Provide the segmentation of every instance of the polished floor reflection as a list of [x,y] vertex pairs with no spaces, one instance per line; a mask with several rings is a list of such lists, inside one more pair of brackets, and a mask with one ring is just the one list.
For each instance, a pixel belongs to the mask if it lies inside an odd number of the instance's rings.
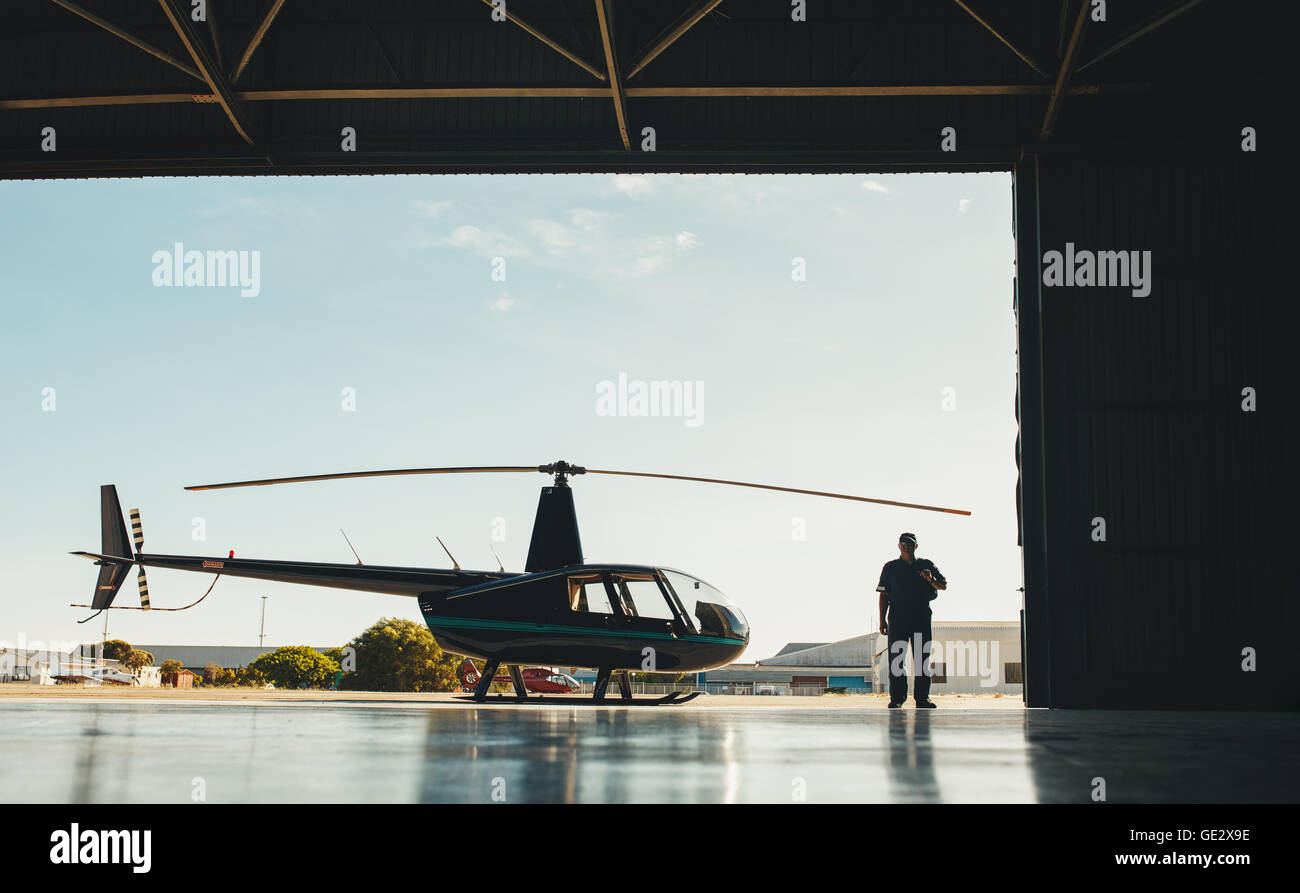
[[1198,712],[814,709],[793,706],[648,708],[536,707],[442,705],[377,709],[353,704],[269,705],[64,704],[0,703],[0,800],[7,802],[186,802],[201,796],[209,802],[812,802],[1088,802],[1102,779],[1109,802],[1295,802],[1300,800],[1300,717],[1294,714]]

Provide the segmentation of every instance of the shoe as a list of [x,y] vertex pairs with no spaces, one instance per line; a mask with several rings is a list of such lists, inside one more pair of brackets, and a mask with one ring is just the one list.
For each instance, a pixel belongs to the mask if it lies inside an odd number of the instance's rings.
[[901,708],[902,704],[891,701],[887,704],[887,708],[894,709]]
[[937,706],[934,702],[928,699],[920,700],[915,701],[915,708],[936,708]]

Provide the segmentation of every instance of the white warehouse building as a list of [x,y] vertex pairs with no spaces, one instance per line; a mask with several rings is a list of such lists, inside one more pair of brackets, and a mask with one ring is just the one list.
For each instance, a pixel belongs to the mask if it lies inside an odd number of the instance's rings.
[[[888,639],[875,632],[838,641],[789,643],[774,656],[749,664],[737,664],[700,674],[699,685],[717,693],[815,694],[826,688],[841,689],[849,693],[888,692]],[[1014,621],[932,621],[932,691],[937,694],[995,693],[1023,696],[1020,622]],[[909,677],[915,676],[909,651],[906,663]]]

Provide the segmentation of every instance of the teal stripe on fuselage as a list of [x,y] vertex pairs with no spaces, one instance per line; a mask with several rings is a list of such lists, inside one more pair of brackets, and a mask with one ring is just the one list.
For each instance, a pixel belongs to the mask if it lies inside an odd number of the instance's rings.
[[539,632],[555,632],[639,639],[652,638],[692,642],[703,642],[732,645],[743,645],[743,640],[695,635],[679,636],[664,633],[610,630],[582,627],[507,621],[460,618],[436,615],[432,617],[426,616],[426,623],[431,629],[440,626],[451,628],[470,628],[516,630]]

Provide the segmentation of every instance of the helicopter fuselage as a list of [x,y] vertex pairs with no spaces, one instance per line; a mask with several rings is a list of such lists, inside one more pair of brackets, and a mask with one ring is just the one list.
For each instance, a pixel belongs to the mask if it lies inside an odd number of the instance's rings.
[[730,663],[742,654],[749,640],[748,625],[739,609],[712,587],[679,571],[638,565],[585,564],[488,581],[448,592],[421,594],[419,604],[427,625],[444,651],[510,664],[530,663],[660,672],[685,672],[705,670]]

